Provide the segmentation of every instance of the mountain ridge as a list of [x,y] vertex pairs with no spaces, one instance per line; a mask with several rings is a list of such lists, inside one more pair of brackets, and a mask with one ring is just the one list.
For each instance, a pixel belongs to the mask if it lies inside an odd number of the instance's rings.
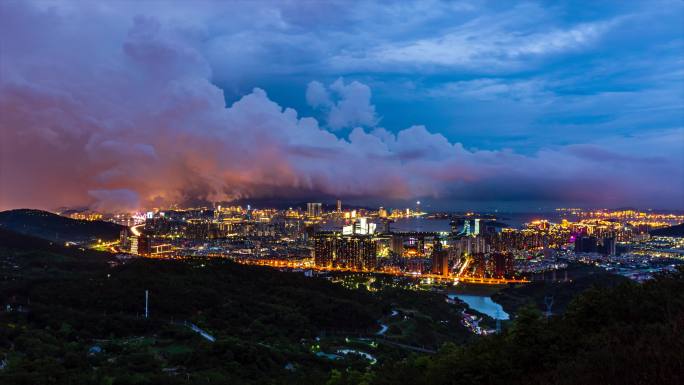
[[108,241],[117,239],[120,233],[126,227],[111,222],[101,221],[92,221],[73,219],[46,211],[31,209],[14,209],[0,212],[0,227],[19,233],[56,242],[90,242],[99,239]]

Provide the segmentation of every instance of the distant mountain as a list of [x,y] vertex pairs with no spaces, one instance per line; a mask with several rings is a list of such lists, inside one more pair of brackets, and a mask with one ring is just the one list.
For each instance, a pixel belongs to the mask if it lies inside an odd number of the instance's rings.
[[61,243],[68,241],[77,242],[86,242],[99,239],[106,240],[113,240],[118,238],[121,230],[126,227],[114,223],[102,221],[95,221],[77,220],[65,217],[48,212],[39,210],[27,209],[19,209],[0,212],[0,228],[4,228],[19,233]]
[[684,223],[677,225],[659,229],[653,230],[650,233],[650,235],[655,236],[659,236],[680,237],[684,237]]

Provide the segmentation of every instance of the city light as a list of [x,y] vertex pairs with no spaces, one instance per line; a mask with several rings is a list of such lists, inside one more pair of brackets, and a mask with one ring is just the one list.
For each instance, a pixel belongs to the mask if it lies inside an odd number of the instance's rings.
[[[151,211],[144,214],[144,222],[130,226],[129,233],[116,242],[97,245],[100,249],[126,251],[149,258],[178,259],[197,257],[227,258],[240,263],[284,269],[360,273],[374,272],[399,277],[427,278],[434,282],[454,282],[491,285],[529,282],[532,275],[564,268],[568,264],[558,259],[605,265],[651,258],[684,258],[683,245],[668,238],[649,238],[648,231],[684,221],[684,216],[670,213],[568,209],[556,210],[564,216],[558,222],[542,216],[530,220],[518,228],[501,226],[496,216],[479,216],[474,212],[448,216],[428,215],[426,221],[449,221],[451,231],[413,231],[394,230],[393,226],[419,213],[408,208],[389,210],[381,207],[376,210],[354,208],[338,211],[339,205],[331,205],[332,210],[323,210],[323,203],[309,203],[305,208],[269,209],[244,209],[238,206],[218,205],[214,208],[168,209]],[[118,220],[119,214],[110,220]]]

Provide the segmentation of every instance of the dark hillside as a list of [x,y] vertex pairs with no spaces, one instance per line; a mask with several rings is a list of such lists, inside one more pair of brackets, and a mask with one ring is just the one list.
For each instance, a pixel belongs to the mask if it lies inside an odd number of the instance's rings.
[[121,230],[126,227],[114,223],[103,221],[96,221],[76,220],[40,210],[26,209],[18,209],[0,212],[0,227],[24,234],[57,242],[91,242],[100,239],[104,241],[110,241],[118,238]]

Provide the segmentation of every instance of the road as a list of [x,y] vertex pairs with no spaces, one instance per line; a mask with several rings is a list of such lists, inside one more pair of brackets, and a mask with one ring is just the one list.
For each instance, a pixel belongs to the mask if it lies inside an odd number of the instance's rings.
[[381,330],[376,333],[376,335],[384,335],[388,329],[388,326],[384,324],[380,324],[381,326]]
[[[483,278],[451,275],[445,276],[433,274],[425,274],[409,272],[378,272],[376,273],[398,276],[402,276],[416,278],[429,278],[438,281],[444,281],[461,282],[475,284],[479,284],[496,285],[514,283],[529,283],[530,281],[526,279],[488,278]],[[370,273],[375,272],[370,270],[362,270],[347,268],[338,268],[313,266],[313,262],[296,260],[290,261],[270,259],[242,259],[238,258],[233,260],[239,264],[266,266],[281,268],[297,268],[321,271],[355,272],[362,273]]]
[[140,225],[131,226],[130,229],[131,233],[135,236],[140,236],[141,234],[141,233],[138,229],[145,226],[143,225],[145,224],[138,224]]

